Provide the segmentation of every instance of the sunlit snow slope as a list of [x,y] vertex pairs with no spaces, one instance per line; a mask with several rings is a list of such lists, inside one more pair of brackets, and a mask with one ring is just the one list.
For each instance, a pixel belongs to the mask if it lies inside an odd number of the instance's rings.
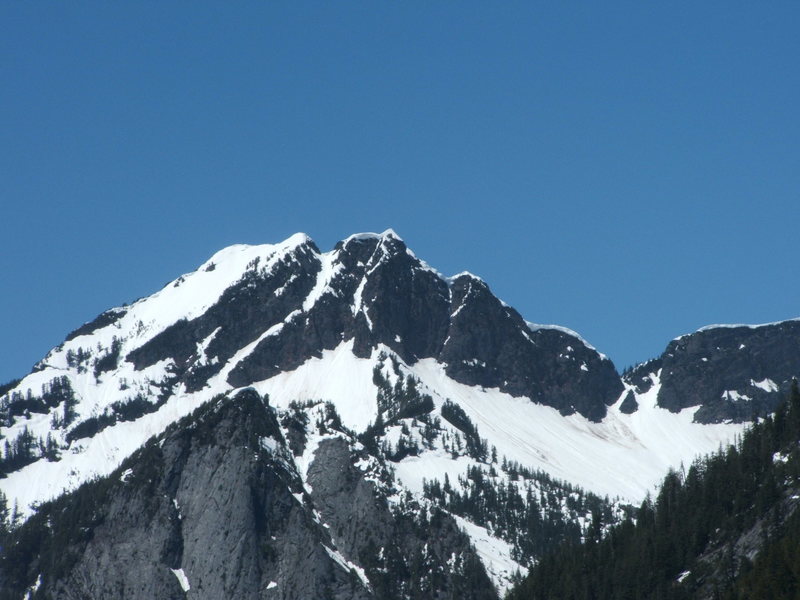
[[[498,456],[600,494],[637,503],[663,476],[668,468],[690,463],[699,454],[714,451],[741,430],[742,424],[694,422],[701,403],[679,390],[680,404],[664,408],[659,400],[664,375],[672,391],[677,367],[641,369],[623,381],[609,360],[569,329],[531,324],[493,295],[484,281],[468,273],[446,278],[417,258],[394,232],[353,235],[323,254],[306,235],[298,234],[276,245],[232,246],[217,253],[192,273],[181,276],[151,296],[107,312],[73,332],[20,381],[0,396],[1,434],[7,443],[0,488],[24,516],[36,505],[95,476],[108,474],[149,438],[216,395],[249,386],[269,395],[271,406],[286,410],[292,402],[332,401],[346,428],[362,433],[379,418],[377,372],[392,385],[410,378],[433,399],[433,415],[440,417],[446,400],[460,407]],[[479,461],[446,445],[458,430],[444,419],[440,436],[428,441],[417,455],[403,457],[393,466],[399,482],[411,492],[421,495],[424,481],[448,477],[452,482]],[[419,436],[414,419],[402,419],[387,429],[384,442],[397,445],[402,436]],[[780,387],[762,373],[751,384],[770,394]],[[507,554],[493,557],[494,565],[510,565]]]
[[[107,473],[144,441],[213,396],[236,387],[228,378],[267,338],[277,338],[284,326],[307,319],[314,306],[343,294],[341,280],[350,280],[349,316],[364,314],[355,326],[379,318],[378,299],[365,296],[372,275],[393,258],[391,249],[381,252],[382,246],[401,245],[397,252],[415,263],[414,277],[422,273],[440,282],[445,294],[460,278],[485,289],[483,282],[468,273],[448,280],[417,260],[391,231],[350,237],[329,253],[319,253],[307,236],[299,233],[280,244],[252,246],[236,245],[219,252],[193,272],[180,277],[151,296],[107,313],[109,323],[94,329],[86,326],[52,352],[4,398],[9,404],[14,394],[38,396],[53,379],[66,375],[76,396],[75,416],[67,427],[53,427],[54,416],[65,409],[61,404],[9,418],[13,423],[0,429],[4,439],[13,440],[25,429],[38,439],[51,435],[62,449],[60,461],[37,460],[1,480],[0,487],[24,512],[31,503],[45,500],[93,476]],[[356,335],[305,358],[297,366],[248,383],[269,394],[275,407],[287,406],[291,400],[332,399],[348,427],[360,432],[377,417],[376,389],[371,377],[379,351],[396,354],[405,371],[419,378],[438,403],[448,398],[463,408],[486,438],[502,455],[602,494],[639,500],[669,467],[715,449],[741,428],[734,425],[699,425],[692,423],[692,408],[675,414],[656,406],[657,385],[637,397],[640,409],[629,415],[619,412],[617,401],[597,423],[576,412],[567,416],[555,408],[493,387],[458,382],[447,374],[447,363],[434,357],[401,356],[396,347],[380,343],[354,353],[353,345],[363,343]],[[191,321],[207,312],[233,287],[253,275],[268,279],[288,264],[290,269],[271,293],[280,296],[296,279],[310,279],[298,309],[285,310],[233,352],[199,390],[187,391],[185,381],[175,379],[176,358],[169,356],[139,368],[124,358],[181,320]],[[159,395],[167,398],[157,410],[129,421],[118,421],[93,435],[68,442],[68,433],[88,418],[111,413],[113,403],[124,403],[139,394],[154,404]],[[446,456],[433,452],[405,460],[398,470],[409,486],[416,488],[421,479],[453,468]],[[193,353],[191,367],[220,361],[206,351],[222,329],[216,326],[188,351],[182,347],[178,353]],[[92,365],[110,353],[116,340],[119,358],[110,370],[97,373]],[[567,342],[564,353],[594,351],[582,339],[561,331]],[[468,309],[469,290],[452,310],[451,322]],[[344,258],[345,249],[356,243],[365,246],[364,251]],[[520,336],[547,330],[531,325]],[[80,353],[89,355],[81,364],[69,358]],[[587,368],[585,361],[574,361],[581,372]],[[301,272],[303,259],[314,267]],[[354,273],[348,260],[362,267]],[[455,335],[455,325],[444,333]]]

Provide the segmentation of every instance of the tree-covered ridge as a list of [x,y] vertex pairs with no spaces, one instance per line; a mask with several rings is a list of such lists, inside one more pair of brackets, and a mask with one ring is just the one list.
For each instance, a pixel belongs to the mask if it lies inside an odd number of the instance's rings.
[[[440,407],[440,417],[435,415],[433,400],[416,378],[403,374],[395,358],[383,354],[373,373],[373,381],[377,388],[377,420],[358,438],[370,452],[391,464],[426,451],[443,449],[454,458],[467,457],[475,461],[457,480],[431,478],[424,482],[424,497],[435,505],[482,527],[511,545],[511,558],[522,565],[530,565],[545,552],[567,540],[578,542],[586,535],[598,535],[601,530],[621,521],[629,508],[587,492],[580,488],[554,479],[543,472],[532,470],[498,455],[497,449],[480,436],[477,426],[457,403],[445,398]],[[387,431],[392,427],[401,428],[394,444],[387,440]],[[445,428],[445,422],[454,429]]]
[[[221,525],[213,529],[215,545],[227,537],[229,524],[242,509],[249,518],[244,537],[233,535],[238,555],[220,554],[222,562],[257,560],[259,576],[269,570],[276,587],[319,575],[289,566],[283,574],[285,561],[317,552],[324,561],[331,560],[334,574],[346,570],[352,596],[334,593],[331,581],[323,580],[318,593],[287,593],[280,597],[371,598],[378,600],[471,599],[496,600],[497,594],[466,534],[446,512],[395,487],[389,465],[369,455],[344,426],[333,404],[319,401],[296,403],[278,415],[251,388],[232,396],[218,396],[154,437],[108,476],[83,484],[77,490],[41,505],[24,524],[10,519],[0,492],[0,600],[25,598],[129,598],[131,588],[112,586],[98,592],[83,581],[85,561],[131,551],[132,572],[167,573],[167,583],[154,598],[181,597],[170,572],[186,567],[184,547],[198,542],[183,529],[203,520],[220,518]],[[215,483],[227,467],[242,488],[228,497],[245,498],[240,506],[206,500],[206,493],[228,495],[225,484],[195,487],[191,469],[201,469]],[[148,554],[134,545],[112,541],[111,531],[121,526],[140,531],[162,551]],[[217,595],[207,589],[217,570],[188,572],[202,597],[245,597],[241,594]],[[300,458],[313,437],[315,459],[303,479],[291,457]],[[207,461],[221,451],[235,452],[239,460]],[[109,577],[118,577],[121,567],[108,567]],[[191,490],[201,489],[202,500],[192,497]],[[311,537],[305,537],[301,527],[310,527]],[[351,514],[341,514],[343,500]],[[76,587],[93,593],[74,594]],[[324,562],[316,570],[325,575]],[[345,561],[356,558],[358,567]]]
[[584,544],[567,544],[543,558],[519,586],[508,595],[509,600],[580,599],[604,600],[643,599],[674,600],[694,598],[796,598],[800,582],[800,513],[796,513],[800,482],[800,392],[795,381],[790,396],[775,413],[750,427],[736,444],[695,462],[687,471],[672,471],[667,475],[656,498],[643,502],[635,524],[631,519],[614,528],[603,539],[589,538]]
[[[14,425],[19,418],[29,418],[32,413],[51,414],[51,426],[53,430],[63,429],[71,425],[76,418],[75,408],[78,401],[68,377],[62,376],[55,378],[48,383],[42,385],[40,394],[35,396],[29,388],[24,395],[19,392],[14,392],[0,396],[0,424],[7,426]],[[0,478],[41,458],[54,461],[59,459],[61,451],[67,448],[57,443],[56,439],[49,432],[44,438],[33,435],[25,425],[13,439],[5,439],[0,446]],[[7,386],[0,386],[0,391],[11,389]]]
[[[168,427],[161,435],[152,438],[108,476],[96,478],[83,484],[73,491],[41,504],[26,522],[19,524],[15,510],[9,511],[4,497],[0,492],[0,600],[19,597],[15,592],[30,586],[39,572],[51,580],[56,580],[71,569],[78,557],[79,552],[91,538],[94,528],[106,519],[105,504],[113,491],[126,483],[149,485],[157,470],[162,457],[159,443],[168,436],[192,426],[196,432],[210,432],[213,428],[217,404],[223,397],[219,396]],[[143,467],[129,480],[121,475],[136,463]]]
[[468,519],[511,545],[511,557],[520,564],[532,565],[538,558],[560,544],[567,541],[578,543],[587,536],[599,536],[604,528],[621,521],[629,508],[550,477],[545,473],[528,469],[504,458],[500,463],[488,465],[488,470],[474,465],[453,485],[446,474],[443,482],[437,479],[425,483],[424,496],[451,513]]

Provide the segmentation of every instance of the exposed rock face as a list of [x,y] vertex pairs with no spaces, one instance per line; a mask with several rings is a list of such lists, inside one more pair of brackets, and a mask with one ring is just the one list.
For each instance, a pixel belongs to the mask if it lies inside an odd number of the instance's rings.
[[343,438],[324,440],[320,445],[308,473],[312,499],[338,548],[364,566],[377,598],[423,597],[428,598],[479,598],[487,600],[496,596],[480,562],[471,549],[464,533],[460,531],[452,518],[437,510],[428,517],[414,501],[400,509],[390,510],[385,499],[376,496],[374,488],[352,464],[351,452]]
[[712,539],[705,550],[698,558],[699,569],[705,572],[700,584],[694,592],[694,597],[700,600],[713,600],[719,597],[719,590],[730,585],[732,580],[743,574],[770,543],[774,539],[779,539],[786,530],[788,522],[798,513],[798,489],[790,489],[775,501],[766,514],[745,530],[726,531],[716,539]]
[[629,390],[628,392],[620,405],[620,411],[624,414],[632,414],[638,410],[638,403],[633,392]]
[[[4,553],[0,568],[0,597],[19,598],[39,580],[32,598],[85,599],[181,599],[331,598],[346,600],[395,597],[395,592],[411,585],[404,567],[414,569],[409,557],[419,557],[431,575],[424,588],[428,598],[497,598],[478,558],[451,518],[439,513],[428,522],[425,508],[409,506],[404,514],[393,512],[376,486],[354,467],[350,447],[345,439],[331,439],[322,444],[308,474],[314,493],[309,498],[275,415],[254,390],[245,390],[230,398],[212,402],[149,443],[107,479],[85,485],[75,493],[46,505],[17,532],[13,546]],[[447,563],[457,556],[461,566]]]
[[[108,311],[73,332],[27,376],[0,389],[0,434],[9,444],[0,457],[0,477],[23,511],[97,473],[106,474],[156,432],[168,431],[145,446],[108,479],[95,482],[45,507],[14,535],[18,542],[0,551],[0,598],[20,598],[42,576],[34,597],[59,598],[493,598],[496,594],[467,538],[434,501],[464,518],[500,590],[523,562],[537,557],[505,521],[522,522],[520,504],[511,493],[495,514],[479,514],[483,498],[469,490],[470,507],[421,484],[448,475],[466,492],[489,476],[481,494],[519,480],[521,469],[565,465],[569,475],[584,477],[586,457],[599,460],[600,452],[573,452],[605,426],[574,419],[563,420],[527,400],[600,422],[617,399],[623,416],[639,411],[644,393],[658,391],[657,404],[672,411],[699,406],[694,420],[704,423],[746,419],[771,409],[800,368],[800,321],[761,327],[716,327],[674,340],[661,357],[638,366],[621,380],[612,363],[569,329],[531,324],[493,295],[485,281],[466,273],[447,279],[419,260],[394,233],[354,235],[324,254],[303,234],[276,245],[231,247],[148,298]],[[221,393],[252,385],[271,392],[281,408],[281,423],[251,388],[228,400],[213,400],[191,419],[174,421]],[[422,474],[405,472],[403,485],[388,475],[387,461],[406,469],[417,457]],[[635,434],[645,447],[659,453],[666,443],[645,427]],[[531,498],[559,485],[527,476]],[[682,423],[703,434],[682,440],[693,457],[708,428]],[[639,476],[641,462],[622,469],[614,485]],[[541,439],[536,430],[541,414],[553,419]],[[576,512],[553,510],[554,518],[577,522]],[[342,414],[326,425],[324,401]],[[521,448],[528,465],[504,460]],[[649,397],[647,419],[662,418]],[[361,447],[341,420],[360,434]]]
[[694,416],[699,423],[715,423],[729,420],[737,422],[749,420],[755,415],[763,415],[772,411],[789,390],[792,379],[800,376],[800,321],[786,321],[781,323],[759,326],[716,326],[674,339],[659,358],[643,365],[626,375],[626,380],[640,392],[647,391],[657,376],[661,385],[658,394],[658,405],[675,412],[688,407],[701,406]]
[[[179,375],[185,378],[189,389],[200,389],[211,376],[216,374],[237,351],[255,341],[270,328],[280,326],[291,312],[299,307],[314,285],[321,266],[316,248],[310,240],[284,256],[268,270],[263,270],[257,261],[246,271],[244,277],[224,291],[219,300],[203,314],[191,320],[179,320],[125,357],[139,370],[166,359],[174,359]],[[299,364],[297,356],[288,352],[288,348],[272,369],[290,368]],[[208,339],[205,355],[213,360],[199,361],[198,345]]]
[[484,282],[472,276],[462,275],[452,281],[452,312],[448,336],[439,360],[447,364],[447,374],[465,384],[499,388],[515,396],[527,396],[538,402],[556,408],[565,415],[577,412],[593,420],[600,420],[606,415],[606,406],[618,398],[622,386],[613,364],[577,338],[560,329],[529,326],[515,310],[505,305],[494,296]]
[[[410,365],[422,358],[434,358],[447,365],[447,374],[457,381],[471,385],[495,387],[515,396],[525,396],[567,414],[579,413],[598,421],[623,389],[613,364],[575,336],[556,329],[531,330],[518,313],[497,299],[483,281],[465,273],[448,281],[416,258],[393,233],[378,236],[355,236],[339,243],[331,253],[321,254],[309,239],[266,270],[254,264],[245,277],[227,289],[217,303],[195,319],[178,321],[125,357],[140,370],[165,359],[175,360],[175,383],[184,383],[189,391],[200,389],[240,350],[253,343],[255,347],[228,373],[227,382],[238,388],[292,369],[345,341],[353,340],[353,352],[365,358],[380,344],[391,349]],[[197,353],[200,346],[205,346],[205,357]]]

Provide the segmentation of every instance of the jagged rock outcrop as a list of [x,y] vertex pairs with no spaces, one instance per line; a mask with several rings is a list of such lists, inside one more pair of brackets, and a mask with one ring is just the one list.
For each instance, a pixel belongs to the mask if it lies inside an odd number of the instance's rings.
[[[697,559],[699,570],[704,572],[701,580],[693,596],[699,600],[714,600],[719,597],[719,590],[724,589],[747,571],[753,568],[753,564],[772,543],[779,542],[786,533],[787,525],[791,520],[796,520],[798,516],[799,497],[797,488],[788,491],[777,499],[764,516],[758,519],[745,530],[726,532],[711,540],[708,547]],[[778,588],[782,586],[776,582]]]
[[415,257],[395,234],[388,232],[380,236],[354,236],[337,244],[332,253],[322,254],[308,238],[276,261],[255,262],[207,311],[191,320],[180,320],[125,356],[139,371],[164,360],[175,360],[172,385],[184,383],[189,391],[200,389],[243,347],[256,344],[227,374],[227,383],[240,388],[291,369],[351,339],[355,356],[367,357],[380,345],[390,348],[408,363],[431,357],[447,365],[448,375],[464,384],[496,387],[515,396],[525,396],[567,414],[579,413],[599,421],[623,388],[613,364],[577,337],[556,329],[531,330],[519,314],[496,298],[483,281],[467,273],[447,280]]
[[454,277],[451,285],[452,311],[448,333],[439,359],[447,365],[447,372],[453,379],[467,384],[498,388],[515,396],[526,396],[540,403],[556,408],[564,415],[579,413],[596,422],[605,416],[607,406],[618,398],[622,386],[613,364],[577,337],[559,328],[533,326],[525,322],[519,313],[496,298],[482,280],[468,274]]
[[661,356],[638,367],[624,377],[639,392],[647,392],[655,382],[659,382],[658,405],[676,413],[684,408],[701,406],[695,414],[695,421],[700,423],[739,422],[751,420],[754,415],[762,416],[772,411],[789,390],[792,380],[800,376],[800,321],[795,320],[757,326],[712,326],[672,340]]
[[[216,399],[147,444],[108,478],[87,484],[74,493],[46,505],[12,535],[0,561],[0,598],[18,598],[30,590],[31,598],[86,599],[218,598],[259,599],[333,598],[343,600],[394,598],[394,591],[415,585],[431,598],[496,598],[496,594],[470,544],[451,519],[438,511],[429,518],[424,507],[406,506],[404,514],[392,512],[377,487],[354,466],[349,444],[343,439],[331,439],[321,445],[309,473],[314,492],[309,497],[274,413],[254,390],[247,389],[230,398]],[[415,569],[411,556],[420,559],[416,567],[432,574],[424,587],[415,583],[391,559]],[[457,557],[461,566],[448,563]]]
[[374,487],[352,463],[351,449],[343,438],[323,440],[315,454],[315,459],[308,472],[308,481],[313,502],[336,544],[348,556],[353,556],[364,567],[377,598],[412,597],[416,594],[426,598],[479,598],[488,600],[496,595],[479,560],[469,545],[468,538],[457,526],[454,520],[436,508],[430,513],[413,501],[392,511],[384,498],[376,497]]
[[[156,587],[184,581],[161,566],[183,571],[194,593],[239,594],[233,579],[248,589],[290,594],[308,591],[292,579],[281,579],[281,569],[310,573],[311,584],[344,597],[391,597],[391,590],[428,597],[484,597],[486,577],[461,531],[432,504],[458,515],[499,591],[582,509],[566,486],[552,485],[544,474],[605,496],[637,501],[664,470],[731,439],[741,429],[725,425],[706,427],[659,410],[650,391],[658,389],[658,405],[672,411],[700,405],[694,420],[704,423],[744,419],[771,406],[772,399],[795,371],[794,324],[691,334],[672,343],[663,357],[641,365],[621,379],[610,361],[568,328],[532,324],[496,297],[486,283],[469,272],[446,278],[416,257],[394,233],[352,235],[324,254],[302,233],[274,245],[229,247],[152,295],[108,311],[72,332],[24,377],[0,388],[0,488],[22,519],[39,519],[33,507],[98,476],[108,475],[151,437],[170,428],[157,451],[147,444],[156,494],[143,504],[131,488],[107,482],[86,489],[115,491],[81,521],[85,536],[68,527],[70,568],[43,569],[42,589],[69,597],[118,589],[155,592],[117,566],[113,545],[130,543],[131,563]],[[231,394],[250,386],[271,394],[280,412],[280,435],[263,434],[276,456],[250,442],[232,445],[212,431],[203,450],[194,436],[206,414],[180,436],[171,424],[220,394]],[[519,491],[527,498],[547,493],[554,526],[534,544],[521,543]],[[196,544],[219,526],[255,532],[218,545],[236,559],[237,571],[212,566],[216,554]],[[291,414],[329,403],[341,416],[333,432],[309,434],[309,423]],[[377,483],[361,467],[376,461],[392,465],[402,477]],[[261,514],[294,523],[300,546],[274,533]],[[223,524],[199,502],[211,500],[240,516]],[[52,556],[31,538],[25,569]],[[755,337],[740,343],[718,337],[731,331]],[[11,588],[30,586],[38,573],[26,572]],[[90,576],[69,579],[66,574],[77,562]],[[199,463],[217,461],[227,466],[210,475]],[[318,540],[312,556],[298,556],[311,540]],[[268,409],[265,424],[262,430],[279,427]],[[212,494],[203,493],[221,477],[227,482]],[[127,528],[148,533],[116,539]],[[163,557],[154,563],[139,563],[143,554]],[[559,504],[569,495],[574,506]]]

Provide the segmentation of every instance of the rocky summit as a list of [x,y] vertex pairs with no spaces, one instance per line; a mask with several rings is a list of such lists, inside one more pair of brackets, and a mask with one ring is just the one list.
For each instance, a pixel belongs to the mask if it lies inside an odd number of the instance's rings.
[[323,253],[307,235],[297,234],[278,244],[228,247],[148,297],[108,310],[72,332],[21,378],[0,386],[0,509],[3,519],[0,588],[13,598],[223,598],[490,598],[502,593],[548,549],[563,541],[579,541],[626,518],[666,472],[732,440],[753,417],[771,412],[799,372],[800,320],[757,326],[713,326],[672,340],[662,355],[619,375],[611,361],[569,328],[531,323],[493,294],[488,284],[470,272],[446,277],[417,257],[391,229],[381,234],[354,234]]

